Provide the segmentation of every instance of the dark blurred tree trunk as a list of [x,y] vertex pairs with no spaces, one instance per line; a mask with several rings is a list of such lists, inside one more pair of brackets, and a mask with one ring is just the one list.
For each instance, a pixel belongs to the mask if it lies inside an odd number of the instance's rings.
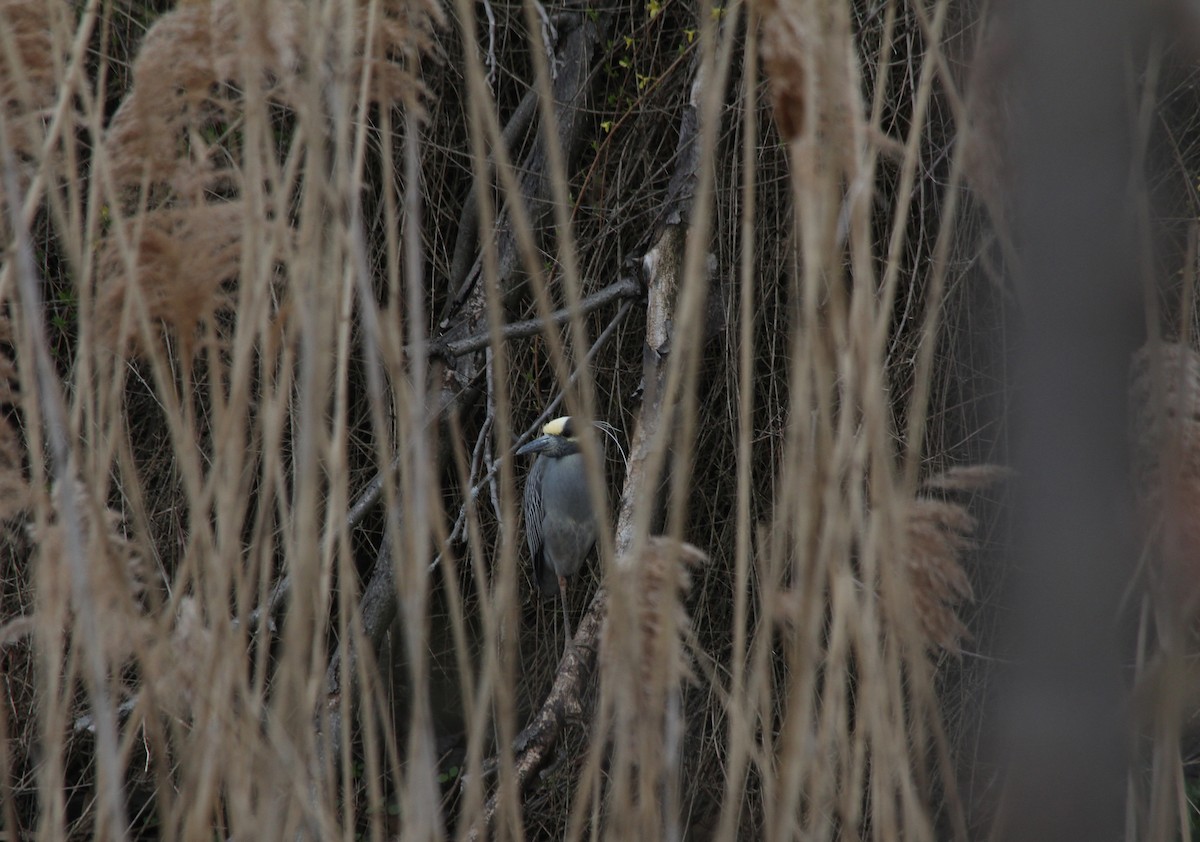
[[1135,559],[1128,527],[1126,403],[1128,365],[1138,337],[1141,306],[1134,269],[1130,193],[1132,116],[1126,92],[1125,64],[1137,21],[1128,4],[1117,2],[1028,2],[1014,10],[1015,69],[1010,84],[1016,106],[1013,147],[1015,230],[1020,262],[1016,281],[1022,308],[1014,339],[1016,510],[1010,552],[1016,575],[1016,607],[1008,633],[1016,660],[1004,698],[1000,731],[1009,752],[1001,825],[1004,838],[1016,840],[1117,839],[1123,837],[1127,734],[1117,615],[1120,592]]

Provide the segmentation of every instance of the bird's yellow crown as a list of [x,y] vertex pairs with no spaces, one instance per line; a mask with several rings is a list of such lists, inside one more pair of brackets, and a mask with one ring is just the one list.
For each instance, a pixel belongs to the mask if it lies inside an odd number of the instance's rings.
[[542,431],[543,435],[551,435],[571,439],[575,437],[575,432],[572,416],[563,416],[554,419],[548,422],[543,426]]

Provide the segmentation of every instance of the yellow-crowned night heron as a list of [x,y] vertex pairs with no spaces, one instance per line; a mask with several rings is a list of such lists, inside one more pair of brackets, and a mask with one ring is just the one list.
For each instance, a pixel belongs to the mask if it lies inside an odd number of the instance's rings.
[[552,596],[557,589],[562,597],[566,637],[569,645],[571,636],[566,597],[567,579],[578,571],[597,541],[597,521],[591,499],[575,421],[570,417],[561,417],[544,424],[541,436],[520,448],[516,454],[539,453],[527,478],[524,499],[524,512],[527,540],[532,559],[535,578],[543,595]]

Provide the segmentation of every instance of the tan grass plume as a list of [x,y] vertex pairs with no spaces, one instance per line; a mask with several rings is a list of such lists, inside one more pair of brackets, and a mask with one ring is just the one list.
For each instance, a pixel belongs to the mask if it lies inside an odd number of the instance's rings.
[[758,0],[752,5],[760,20],[760,38],[763,69],[768,80],[774,115],[781,136],[787,141],[799,137],[809,121],[807,114],[810,98],[806,89],[812,76],[812,58],[811,6],[795,0]]
[[100,340],[116,352],[152,350],[153,345],[138,328],[137,307],[143,307],[158,340],[168,329],[180,339],[184,357],[190,357],[205,325],[211,325],[216,314],[233,306],[231,297],[223,286],[237,278],[240,265],[244,210],[242,202],[224,202],[183,208],[150,211],[127,224],[131,240],[136,235],[135,255],[131,267],[115,236],[107,238],[98,260],[98,319]]
[[1135,354],[1131,368],[1130,409],[1133,445],[1132,471],[1140,523],[1149,537],[1157,538],[1157,559],[1152,571],[1159,597],[1180,616],[1193,616],[1200,598],[1200,355],[1181,343],[1148,343]]
[[[176,194],[195,197],[199,190],[220,186],[237,161],[229,162],[221,148],[204,141],[206,127],[236,125],[241,115],[241,92],[255,86],[269,100],[289,108],[304,107],[304,74],[337,57],[309,54],[309,47],[339,43],[335,33],[322,30],[325,23],[308,4],[290,0],[266,0],[251,14],[243,14],[235,0],[189,3],[158,19],[146,35],[133,69],[133,88],[110,124],[106,141],[117,183],[133,188],[147,178],[151,184],[169,184]],[[415,70],[420,55],[430,47],[432,26],[443,19],[437,3],[392,0],[376,3],[360,0],[350,5],[353,55],[347,57],[352,78],[366,74],[366,104],[416,107],[423,89]]]
[[105,141],[113,176],[119,188],[135,188],[144,182],[152,188],[168,187],[175,195],[198,199],[205,190],[229,186],[223,182],[236,179],[237,160],[230,161],[218,144],[206,142],[206,129],[237,124],[242,109],[237,91],[247,87],[246,71],[252,67],[260,71],[255,83],[267,97],[290,101],[300,58],[300,22],[298,6],[286,0],[266,0],[257,14],[242,16],[233,0],[188,4],[159,18],[145,36],[133,67],[133,86],[112,119]]
[[[119,353],[148,353],[166,335],[176,335],[185,359],[193,354],[206,326],[212,327],[216,315],[231,308],[230,286],[237,282],[251,192],[270,188],[245,183],[243,168],[246,112],[248,90],[287,112],[312,106],[311,93],[325,85],[320,69],[339,59],[349,69],[352,90],[365,73],[365,104],[416,107],[421,89],[415,70],[421,51],[429,47],[432,24],[442,18],[434,3],[356,2],[345,8],[343,24],[352,28],[349,42],[323,30],[319,11],[295,0],[267,0],[251,14],[236,0],[201,0],[185,4],[158,19],[146,34],[133,67],[133,85],[107,130],[104,146],[115,190],[113,222],[98,251],[98,316],[100,341]],[[266,196],[252,204],[281,221],[286,197]],[[324,53],[348,42],[353,53],[345,57]],[[149,319],[152,338],[141,328],[141,312]],[[317,86],[306,74],[318,73]]]
[[51,109],[57,99],[58,82],[56,68],[57,33],[71,29],[59,26],[71,12],[69,5],[59,0],[0,0],[0,106],[3,110],[9,145],[19,157],[33,157],[41,149]]
[[[32,502],[30,491],[24,475],[24,464],[26,448],[23,438],[7,415],[14,411],[19,401],[19,382],[17,368],[7,354],[0,352],[0,521],[13,519],[28,509]],[[6,317],[0,317],[0,348],[14,348],[11,323]]]
[[[81,507],[82,542],[89,564],[88,594],[98,620],[102,647],[110,664],[121,666],[153,636],[153,624],[143,609],[141,600],[151,576],[151,570],[144,556],[130,538],[120,514],[108,508],[99,508],[97,517],[91,504]],[[66,540],[63,530],[69,528],[55,519],[40,530],[34,529],[35,567],[38,573],[39,601],[41,605],[62,606],[73,605],[70,562],[66,559]],[[77,499],[89,501],[92,496],[84,483],[76,482]]]
[[961,641],[971,637],[957,613],[957,605],[973,600],[973,589],[959,562],[959,554],[972,545],[969,536],[975,527],[975,520],[959,504],[918,497],[909,506],[906,524],[906,568],[912,589],[914,611],[927,643],[958,653]]
[[[622,669],[631,670],[637,679],[638,705],[645,719],[652,720],[662,715],[666,693],[691,676],[691,669],[681,642],[691,623],[683,599],[691,588],[691,569],[706,561],[708,557],[694,545],[660,536],[648,538],[638,563],[626,569],[633,578],[639,647],[634,664],[624,663]],[[614,632],[606,627],[605,640],[609,640]]]
[[[615,834],[629,838],[661,838],[674,817],[668,794],[677,785],[678,739],[684,730],[680,698],[681,685],[693,675],[684,643],[691,623],[683,600],[691,586],[691,569],[707,560],[707,556],[695,546],[663,537],[650,537],[635,564],[618,567],[613,588],[621,588],[628,599],[616,601],[606,623],[600,650],[605,692],[615,705],[614,752],[611,771]],[[626,616],[620,606],[628,606],[634,615]]]
[[[912,593],[913,609],[926,644],[959,654],[962,641],[971,639],[971,635],[959,616],[958,607],[975,599],[972,586],[960,562],[961,554],[975,545],[972,536],[977,526],[976,520],[961,503],[935,498],[921,493],[907,505],[904,515],[905,542],[904,563]],[[970,465],[951,469],[927,479],[923,485],[926,491],[968,492],[988,487],[1007,475],[1006,469],[992,465]]]

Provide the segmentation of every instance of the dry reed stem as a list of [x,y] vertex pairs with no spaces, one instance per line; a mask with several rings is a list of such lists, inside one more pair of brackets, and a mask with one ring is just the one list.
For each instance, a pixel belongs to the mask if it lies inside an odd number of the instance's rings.
[[[317,734],[305,689],[319,684],[332,560],[351,557],[340,511],[346,496],[339,451],[349,435],[334,424],[294,447],[295,400],[322,413],[333,387],[328,379],[296,377],[297,324],[271,318],[275,307],[305,316],[313,310],[307,287],[281,303],[269,281],[301,265],[305,279],[337,266],[346,222],[319,202],[280,212],[286,190],[324,191],[322,111],[308,73],[326,61],[329,41],[350,46],[335,68],[336,84],[366,91],[340,119],[357,120],[370,103],[416,107],[416,57],[426,44],[433,5],[359,2],[346,17],[343,4],[218,2],[186,4],[157,20],[134,63],[134,85],[91,159],[98,177],[85,183],[93,228],[61,235],[84,243],[82,264],[94,259],[96,300],[85,299],[88,334],[109,350],[150,358],[157,378],[146,384],[142,362],[116,366],[112,384],[96,382],[64,364],[72,401],[70,437],[95,475],[86,477],[83,546],[94,575],[89,605],[100,628],[93,641],[114,680],[97,692],[136,694],[138,704],[121,706],[117,734],[120,761],[102,774],[151,801],[163,835],[182,837],[242,836],[269,830],[282,838],[330,838],[356,823],[353,805],[339,815],[340,792],[311,788]],[[69,730],[76,713],[81,642],[66,633],[79,600],[64,582],[60,528],[46,495],[38,495],[38,629],[43,646],[40,736],[44,749],[45,833],[85,832],[97,816],[75,810],[61,793],[88,790],[93,772],[66,768],[68,753],[93,751],[87,726]],[[313,547],[320,567],[306,581],[325,579],[325,599],[313,597],[317,612],[294,609],[303,630],[281,642],[247,636],[242,619],[278,566],[291,563]],[[279,149],[263,101],[312,116],[311,159]],[[19,480],[28,442],[14,441],[8,416],[0,420],[0,489],[5,507],[21,502],[5,483]],[[98,502],[110,499],[136,511],[150,553],[135,552],[122,524]],[[334,478],[307,485],[318,493],[289,500],[297,452]],[[171,379],[177,339],[189,373],[193,357],[201,358],[205,377]],[[378,705],[363,713],[383,743],[395,743]],[[137,437],[148,426],[177,448],[149,452]],[[299,243],[286,232],[297,219],[328,235]],[[0,403],[12,402],[8,357],[0,355]],[[384,780],[377,756],[389,754],[391,775],[400,767],[394,752],[371,753],[373,780]],[[351,323],[337,308],[316,308],[327,325]],[[316,34],[324,12],[333,12],[341,30]],[[264,294],[235,286],[250,277],[263,282]],[[77,222],[64,211],[51,224]],[[130,396],[144,389],[149,395],[141,405]],[[172,520],[178,531],[163,534],[163,522]],[[170,473],[169,492],[155,479]],[[349,340],[334,353],[347,359]],[[373,804],[385,798],[373,783]],[[126,376],[138,387],[122,393]],[[380,806],[369,822],[379,830]],[[119,451],[120,474],[109,465]],[[354,578],[346,562],[342,582]]]
[[1139,519],[1150,552],[1149,593],[1155,610],[1156,646],[1143,630],[1134,708],[1153,741],[1148,761],[1152,774],[1148,781],[1130,775],[1130,814],[1137,816],[1141,805],[1149,805],[1145,815],[1134,825],[1152,838],[1164,838],[1177,832],[1186,835],[1189,820],[1181,742],[1186,747],[1188,723],[1197,708],[1194,669],[1189,663],[1200,591],[1200,572],[1196,560],[1200,545],[1200,411],[1200,355],[1183,343],[1150,341],[1135,354],[1131,366],[1130,401],[1133,481]]
[[[908,645],[914,631],[951,647],[965,631],[951,606],[971,593],[956,557],[968,545],[961,530],[973,526],[963,508],[931,501],[906,502],[895,466],[896,447],[887,398],[889,375],[884,366],[885,339],[894,326],[891,305],[902,266],[911,188],[921,158],[923,111],[931,98],[946,4],[940,4],[930,26],[905,150],[882,283],[877,283],[879,241],[871,222],[874,182],[872,139],[881,136],[879,125],[867,125],[861,94],[860,65],[848,11],[837,3],[780,2],[761,5],[763,64],[772,85],[777,123],[789,141],[801,263],[797,280],[801,297],[792,358],[789,451],[782,470],[792,481],[777,501],[777,539],[769,550],[767,593],[777,577],[791,579],[790,593],[763,598],[768,612],[785,622],[789,672],[781,735],[768,747],[779,765],[768,823],[772,837],[832,838],[839,828],[867,826],[880,836],[933,837],[929,749],[936,749],[937,777],[951,791],[953,771],[941,747],[943,728],[933,695],[932,670],[919,645]],[[906,442],[912,458],[920,456],[925,386],[918,376]],[[942,300],[935,293],[928,304],[923,336],[935,335]],[[921,352],[927,359],[933,343],[928,337]],[[850,698],[854,698],[854,717],[845,715]]]

